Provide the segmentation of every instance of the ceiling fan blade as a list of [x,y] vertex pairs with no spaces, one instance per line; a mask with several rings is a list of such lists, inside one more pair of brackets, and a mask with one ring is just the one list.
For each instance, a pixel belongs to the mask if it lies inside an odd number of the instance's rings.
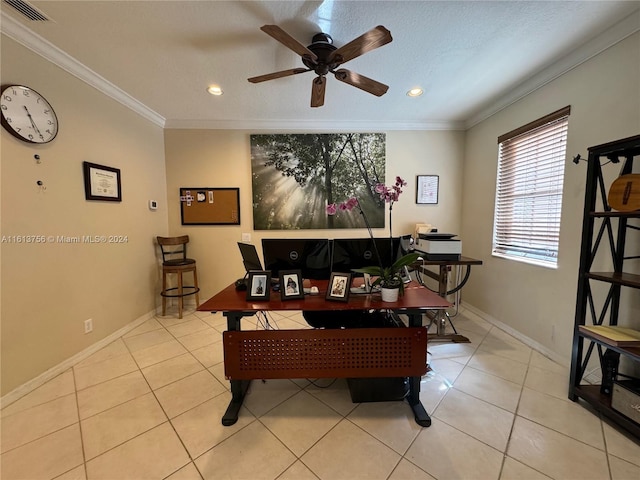
[[317,57],[315,54],[291,36],[277,25],[264,25],[260,29],[281,43],[301,56],[308,56],[311,60],[316,61]]
[[383,96],[388,90],[388,86],[360,74],[344,69],[340,69],[334,72],[336,79],[377,96]]
[[326,84],[326,78],[323,76],[319,76],[314,78],[312,86],[311,103],[311,107],[320,107],[324,105],[324,100]]
[[281,71],[249,78],[248,81],[252,83],[257,83],[279,78],[285,77],[298,74],[303,73],[310,71],[311,69],[299,68],[292,69]]
[[332,52],[327,63],[337,63],[341,64],[391,42],[392,38],[390,31],[380,25]]

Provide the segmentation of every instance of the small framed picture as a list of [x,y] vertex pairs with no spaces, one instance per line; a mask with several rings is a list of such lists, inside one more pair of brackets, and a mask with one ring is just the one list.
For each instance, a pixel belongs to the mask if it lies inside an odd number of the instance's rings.
[[85,192],[85,199],[90,200],[113,201],[118,202],[122,201],[121,184],[121,174],[120,169],[110,167],[96,164],[84,161],[83,168]]
[[416,192],[416,204],[438,204],[439,175],[417,175]]
[[263,271],[253,270],[248,273],[247,287],[248,285],[246,300],[261,300],[268,301],[270,296],[271,272],[269,271]]
[[332,271],[330,278],[326,295],[326,300],[330,300],[347,302],[349,297],[351,282],[351,273],[333,273]]
[[408,266],[403,266],[400,272],[400,274],[401,278],[404,284],[409,283],[411,282],[411,278]]
[[284,270],[280,272],[280,279],[279,277],[281,300],[300,299],[304,298],[304,292],[302,284],[302,279],[301,270]]

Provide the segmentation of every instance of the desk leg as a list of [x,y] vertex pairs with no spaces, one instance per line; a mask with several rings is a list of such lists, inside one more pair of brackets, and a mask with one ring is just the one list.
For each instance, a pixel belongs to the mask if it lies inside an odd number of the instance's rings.
[[[468,338],[458,334],[445,308],[437,311],[434,321],[436,322],[437,334],[428,336],[430,341],[450,341],[456,343],[470,343]],[[439,273],[439,294],[441,297],[446,299],[447,295],[448,281],[448,271],[449,265],[441,265]],[[447,319],[450,322],[455,334],[446,334]]]
[[[222,419],[222,425],[226,426],[230,426],[237,423],[239,411],[241,407],[245,396],[250,384],[251,380],[230,380],[232,397],[232,398]],[[242,313],[230,312],[225,312],[225,316],[227,316],[227,327],[229,331],[239,331],[241,328],[241,319],[244,314]]]
[[239,411],[241,407],[246,393],[250,384],[251,380],[231,380],[231,385],[232,399],[222,419],[222,425],[226,426],[230,426],[237,423]]
[[[409,393],[407,397],[408,402],[413,411],[416,423],[423,427],[429,427],[431,424],[431,419],[421,402],[419,397],[421,377],[417,376],[415,377],[409,377]],[[422,313],[414,313],[408,315],[409,319],[409,327],[422,327]],[[425,351],[425,362],[427,361]]]

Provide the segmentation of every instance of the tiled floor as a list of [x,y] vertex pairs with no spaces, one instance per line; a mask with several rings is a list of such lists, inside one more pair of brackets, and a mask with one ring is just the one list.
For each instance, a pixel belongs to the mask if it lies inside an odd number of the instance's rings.
[[[505,333],[472,315],[459,315],[455,321],[457,330],[471,339],[469,344],[429,343],[429,363],[433,370],[423,378],[420,396],[433,421],[430,428],[419,428],[406,402],[352,403],[345,380],[283,380],[253,381],[236,426],[222,427],[220,419],[231,397],[223,374],[221,334],[226,322],[220,314],[192,312],[180,320],[172,316],[154,318],[21,399],[2,410],[1,476],[3,480],[24,479],[266,479],[293,480],[316,479],[476,479],[480,480],[543,479],[640,479],[640,444],[567,397],[568,372]],[[282,329],[306,326],[299,312],[271,316],[271,325]],[[243,328],[256,328],[248,321]]]

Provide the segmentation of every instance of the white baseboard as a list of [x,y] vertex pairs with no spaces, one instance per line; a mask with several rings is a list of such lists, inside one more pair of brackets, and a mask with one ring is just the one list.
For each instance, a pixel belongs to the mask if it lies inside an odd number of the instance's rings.
[[519,332],[508,325],[496,319],[490,315],[471,305],[466,303],[460,305],[460,308],[465,310],[466,314],[470,313],[474,314],[481,319],[488,322],[512,336],[538,352],[544,356],[561,365],[569,368],[570,366],[566,358],[562,357],[551,350]]
[[47,370],[40,375],[18,387],[0,398],[0,408],[3,408],[18,400],[50,380],[54,378],[119,338],[156,315],[156,310],[153,310],[143,315],[110,335],[98,341],[70,358]]

